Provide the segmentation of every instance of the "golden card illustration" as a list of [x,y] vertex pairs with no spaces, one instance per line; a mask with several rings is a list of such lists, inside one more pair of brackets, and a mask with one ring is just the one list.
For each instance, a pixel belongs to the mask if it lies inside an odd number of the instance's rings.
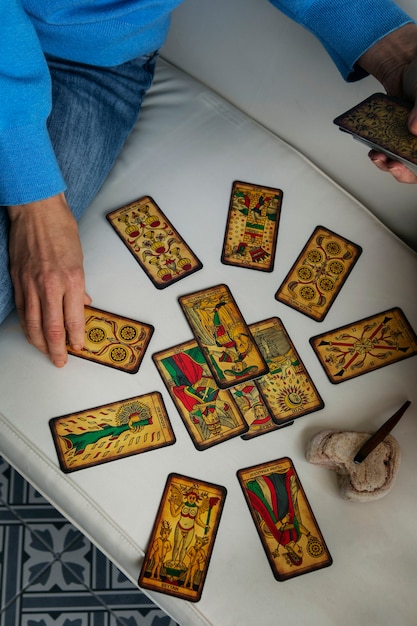
[[54,418],[49,423],[61,469],[67,473],[170,445],[175,444],[175,438],[160,392],[146,394]]
[[85,333],[85,343],[82,349],[76,350],[67,344],[67,350],[69,354],[89,360],[133,374],[137,372],[154,330],[152,325],[121,316],[89,306],[85,306],[85,316],[86,320]]
[[326,228],[318,226],[314,231],[275,295],[276,299],[317,321],[322,321],[325,317],[343,285],[357,261],[362,251],[361,247]]
[[401,309],[397,307],[391,309],[328,332],[312,337],[310,343],[329,379],[333,383],[337,384],[366,373],[413,356],[417,354],[417,337]]
[[226,489],[221,486],[172,473],[168,477],[145,555],[138,581],[140,587],[174,596],[196,603],[201,597],[226,496]]
[[250,331],[227,285],[221,284],[179,298],[179,302],[195,337],[202,351],[217,385],[223,389],[260,376],[268,372],[268,367],[252,336]]
[[202,264],[153,199],[148,195],[109,213],[105,216],[118,235],[153,283],[156,288],[162,289],[193,273],[202,268]]
[[236,385],[229,390],[235,400],[244,419],[248,423],[249,429],[245,434],[241,435],[241,439],[248,440],[263,434],[276,430],[293,423],[292,421],[281,425],[277,424],[271,417],[271,412],[257,386],[254,380],[248,382]]
[[279,582],[332,565],[332,559],[290,457],[284,457],[277,460],[239,470],[237,475],[252,517],[274,576]]
[[233,184],[221,259],[222,263],[232,265],[269,272],[273,271],[283,194],[282,190],[243,182],[236,180]]
[[417,137],[411,133],[408,127],[408,118],[413,106],[411,102],[399,99],[384,93],[375,93],[336,118],[334,122],[342,130],[376,151],[385,153],[391,159],[402,162],[413,172],[417,174]]
[[309,375],[282,322],[279,318],[273,317],[258,323],[250,325],[250,329],[269,367],[269,373],[256,380],[256,384],[261,393],[273,419],[278,424],[284,424],[304,415],[308,414],[323,408],[324,404],[321,397]]
[[159,352],[153,355],[153,360],[195,446],[199,450],[203,450],[246,432],[249,427],[240,412],[231,392],[227,390],[221,390],[214,381],[200,348],[194,339],[180,345]]

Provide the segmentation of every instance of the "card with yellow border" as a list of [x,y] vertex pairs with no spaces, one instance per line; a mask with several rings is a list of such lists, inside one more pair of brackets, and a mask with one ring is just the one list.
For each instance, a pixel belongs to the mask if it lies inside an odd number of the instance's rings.
[[253,438],[281,428],[293,424],[293,420],[279,425],[271,416],[271,412],[265,401],[265,400],[258,387],[256,381],[249,381],[230,388],[230,391],[239,408],[242,415],[249,427],[248,431],[240,436],[244,440],[248,440]]
[[51,419],[49,423],[62,471],[67,473],[170,445],[175,444],[175,437],[160,392],[154,392],[80,411]]
[[221,284],[180,297],[179,302],[216,382],[220,388],[227,388],[262,375],[268,372],[268,367],[227,285]]
[[202,268],[201,262],[153,199],[149,196],[145,196],[106,215],[107,219],[117,234],[153,283],[156,288],[163,289],[170,285]]
[[396,307],[388,310],[316,336],[310,338],[310,343],[330,381],[335,384],[339,383],[413,356],[417,354],[417,336],[401,309]]
[[332,559],[291,459],[287,457],[279,459],[239,470],[237,476],[274,576],[279,582],[332,565]]
[[283,193],[281,189],[273,188],[240,181],[234,181],[232,188],[230,203],[221,259],[222,263],[252,269],[268,272],[273,272]]
[[152,358],[193,442],[194,446],[199,450],[203,450],[246,432],[249,428],[233,397],[231,390],[223,390],[218,387],[213,378],[198,344],[194,339],[177,346],[155,353]]
[[196,603],[201,597],[226,496],[226,489],[218,485],[173,473],[168,476],[140,573],[138,583],[142,588],[163,593]]
[[85,344],[79,351],[67,344],[67,352],[72,355],[133,374],[137,372],[141,363],[154,330],[152,325],[141,322],[89,306],[85,306]]
[[275,423],[282,425],[295,419],[323,408],[324,403],[318,391],[300,357],[282,322],[279,318],[273,317],[250,326],[251,331],[269,367],[269,372],[255,381]]
[[362,248],[356,244],[326,228],[318,226],[314,231],[276,293],[274,298],[317,321],[322,321],[325,317],[361,254]]

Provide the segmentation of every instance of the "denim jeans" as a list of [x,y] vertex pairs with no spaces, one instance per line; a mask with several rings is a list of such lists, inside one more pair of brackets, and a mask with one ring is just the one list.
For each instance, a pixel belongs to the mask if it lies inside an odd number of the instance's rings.
[[[113,165],[138,116],[143,99],[152,82],[157,54],[153,53],[111,68],[102,68],[70,62],[47,56],[52,82],[52,109],[48,121],[48,129],[58,162],[66,184],[66,199],[75,217],[79,219],[97,194]],[[8,268],[8,218],[6,209],[0,206],[0,324],[14,307],[13,290]]]

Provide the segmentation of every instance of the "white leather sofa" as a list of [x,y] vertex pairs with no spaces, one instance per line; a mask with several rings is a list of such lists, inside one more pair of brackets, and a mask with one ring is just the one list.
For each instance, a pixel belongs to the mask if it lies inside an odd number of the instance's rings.
[[[80,224],[88,289],[95,306],[154,324],[155,332],[138,373],[132,375],[73,357],[61,371],[25,342],[15,313],[0,327],[0,453],[121,568],[132,581],[137,580],[167,474],[173,471],[226,486],[228,494],[201,600],[195,604],[153,592],[149,596],[183,626],[274,626],[278,623],[313,626],[414,625],[417,619],[415,596],[416,527],[417,356],[334,386],[330,383],[309,344],[309,337],[398,305],[413,327],[417,329],[416,253],[387,227],[415,243],[415,188],[401,187],[368,165],[366,150],[331,125],[332,117],[374,90],[371,78],[361,85],[345,86],[310,36],[259,0],[187,1],[174,16],[172,31],[140,119],[109,179]],[[151,354],[192,338],[177,296],[221,282],[228,284],[248,324],[273,316],[280,317],[324,400],[324,409],[296,420],[292,426],[246,441],[238,437],[201,452],[195,449],[153,363]],[[334,561],[331,567],[279,584],[273,577],[235,475],[238,469],[285,456],[292,458]],[[48,422],[51,418],[156,390],[162,393],[177,440],[175,445],[68,474],[61,473]],[[385,498],[369,504],[348,503],[340,498],[334,473],[306,463],[303,452],[310,437],[324,427],[373,431],[408,398],[413,403],[393,433],[401,445],[402,462],[394,488]],[[105,213],[145,195],[152,196],[203,262],[204,269],[158,292],[106,222]],[[320,223],[362,246],[362,255],[323,322],[315,322],[274,299],[275,292],[312,231]],[[282,188],[284,195],[274,272],[266,273],[222,265],[220,258],[231,186],[234,179]],[[298,151],[279,137],[296,144]]]
[[[390,228],[411,245],[417,249],[417,194],[415,186],[399,185],[375,168],[367,158],[367,149],[343,134],[331,122],[336,116],[382,88],[372,76],[353,84],[345,83],[320,43],[307,31],[278,11],[266,0],[213,0],[208,3],[203,0],[188,0],[175,12],[170,36],[163,53],[172,62],[199,79],[263,125],[293,145],[362,202]],[[414,0],[398,0],[397,4],[417,20],[417,8]]]

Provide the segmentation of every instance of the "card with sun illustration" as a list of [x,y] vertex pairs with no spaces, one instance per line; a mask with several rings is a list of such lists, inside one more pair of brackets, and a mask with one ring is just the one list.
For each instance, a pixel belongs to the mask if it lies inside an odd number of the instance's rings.
[[269,367],[269,373],[255,380],[273,419],[277,424],[284,424],[304,415],[323,408],[324,402],[310,377],[281,320],[277,316],[257,323],[250,325],[251,332]]

